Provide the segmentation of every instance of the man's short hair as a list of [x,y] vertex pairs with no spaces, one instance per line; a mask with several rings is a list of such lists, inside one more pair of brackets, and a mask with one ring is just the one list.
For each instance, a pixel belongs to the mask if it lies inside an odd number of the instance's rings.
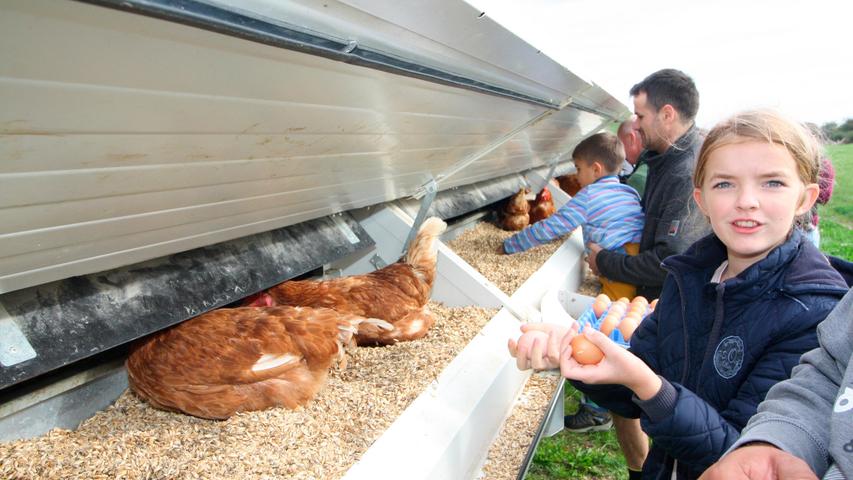
[[648,103],[657,111],[667,104],[672,105],[678,112],[684,123],[689,123],[695,118],[699,107],[699,94],[694,82],[687,74],[675,69],[664,69],[653,73],[632,87],[629,93],[635,97],[642,92],[646,93]]
[[573,160],[587,162],[600,162],[608,173],[616,173],[620,171],[625,158],[625,152],[622,144],[616,135],[608,132],[602,132],[593,135],[580,142],[574,149],[572,153]]

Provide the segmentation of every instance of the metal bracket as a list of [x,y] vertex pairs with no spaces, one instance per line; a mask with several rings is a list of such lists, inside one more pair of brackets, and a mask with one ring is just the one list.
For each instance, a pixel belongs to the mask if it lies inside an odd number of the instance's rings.
[[[561,154],[555,154],[550,162],[549,162],[551,166],[549,172],[543,177],[542,184],[537,187],[539,188],[533,188],[532,182],[528,182],[532,191],[532,193],[537,194],[541,191],[547,186],[550,179],[553,178],[554,173],[557,167],[559,158],[560,158]],[[525,178],[527,181],[527,177],[525,174]]]
[[377,270],[385,267],[387,264],[378,254],[374,254],[370,259],[369,261]]
[[416,234],[424,220],[429,209],[436,196],[438,189],[438,185],[435,179],[433,179],[422,187],[425,193],[421,200],[421,204],[411,229],[403,246],[401,254],[401,257],[406,255],[409,245],[414,239]]
[[15,321],[0,304],[0,365],[7,367],[35,358],[37,354],[28,341],[26,337],[20,329]]

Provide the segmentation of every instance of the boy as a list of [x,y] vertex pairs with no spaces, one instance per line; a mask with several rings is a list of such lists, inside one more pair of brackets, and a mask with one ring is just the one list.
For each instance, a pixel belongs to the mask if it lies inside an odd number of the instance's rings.
[[[611,133],[602,132],[586,138],[575,147],[572,155],[577,171],[577,176],[582,188],[573,198],[550,217],[526,228],[504,241],[504,251],[508,254],[521,252],[571,233],[578,225],[583,228],[584,245],[592,241],[606,249],[629,255],[637,255],[644,221],[639,195],[632,187],[620,183],[618,177],[625,155],[624,149],[617,137]],[[614,300],[622,297],[633,298],[636,293],[635,287],[625,283],[610,281],[601,277],[602,291]]]

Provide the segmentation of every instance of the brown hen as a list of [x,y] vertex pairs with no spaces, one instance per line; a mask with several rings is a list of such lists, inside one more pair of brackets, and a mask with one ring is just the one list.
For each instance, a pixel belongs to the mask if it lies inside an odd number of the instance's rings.
[[514,231],[521,230],[528,225],[530,220],[529,215],[530,206],[526,198],[527,191],[522,187],[518,193],[509,198],[503,209],[498,212],[498,226],[504,229]]
[[358,345],[385,345],[422,338],[436,321],[426,306],[430,296],[435,274],[437,248],[435,240],[446,228],[446,224],[439,218],[433,217],[425,220],[411,244],[405,257],[397,262],[367,274],[326,280],[301,280],[284,282],[267,290],[261,297],[278,305],[297,305],[329,308],[366,317],[383,319],[394,326],[394,330],[386,330],[367,323],[361,324],[355,337]]
[[531,225],[552,215],[556,210],[551,194],[548,188],[543,188],[532,202],[529,214],[529,222]]
[[344,346],[351,342],[353,334],[360,325],[370,324],[376,328],[393,328],[386,322],[338,312],[330,309],[281,306],[282,307],[220,309],[209,312],[147,337],[135,344],[126,364],[130,386],[140,396],[156,407],[210,419],[223,419],[241,411],[259,410],[277,406],[293,408],[308,402],[324,384],[329,368],[336,359],[344,363]]
[[558,177],[557,178],[560,188],[570,196],[574,197],[582,188],[577,178],[577,174],[571,174]]

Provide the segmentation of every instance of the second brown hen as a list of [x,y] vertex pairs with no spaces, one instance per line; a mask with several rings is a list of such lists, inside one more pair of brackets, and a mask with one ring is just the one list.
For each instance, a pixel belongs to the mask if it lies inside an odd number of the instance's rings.
[[439,218],[434,217],[426,219],[409,247],[406,256],[397,262],[367,274],[324,280],[306,280],[288,281],[270,288],[261,297],[278,305],[297,305],[329,308],[366,317],[383,319],[394,326],[394,330],[386,330],[367,323],[360,325],[355,338],[359,345],[385,345],[422,338],[436,321],[426,305],[430,297],[435,275],[437,238],[446,228],[446,224]]
[[543,190],[538,193],[535,199],[531,203],[531,208],[529,214],[530,219],[529,222],[531,225],[552,215],[556,210],[551,194],[548,188],[543,188]]

